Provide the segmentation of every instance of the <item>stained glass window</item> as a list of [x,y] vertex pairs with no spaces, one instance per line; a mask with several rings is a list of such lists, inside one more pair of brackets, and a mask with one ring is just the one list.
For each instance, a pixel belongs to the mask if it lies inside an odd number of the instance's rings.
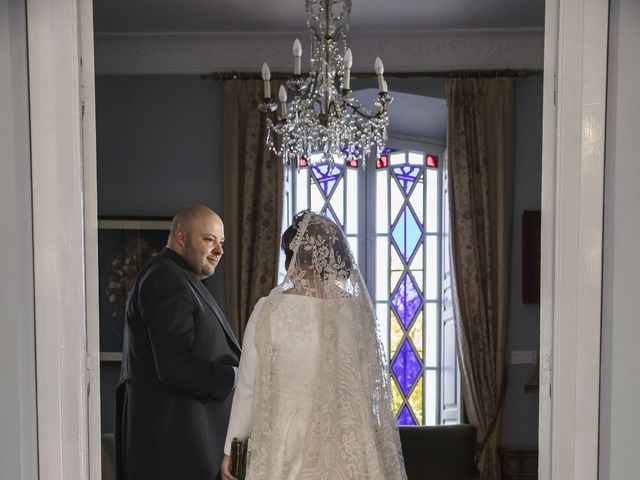
[[432,153],[386,150],[365,171],[355,162],[338,163],[332,167],[325,164],[309,166],[305,159],[294,170],[293,211],[309,208],[332,219],[344,229],[372,294],[377,316],[379,334],[389,360],[392,392],[392,406],[399,425],[432,425],[440,422],[440,358],[441,224],[441,174],[438,163],[440,152]]
[[435,424],[438,416],[437,392],[438,346],[439,279],[440,265],[439,170],[429,158],[436,156],[415,152],[393,152],[376,164],[376,284],[382,295],[376,295],[376,311],[386,313],[387,343],[392,382],[392,403],[399,425]]

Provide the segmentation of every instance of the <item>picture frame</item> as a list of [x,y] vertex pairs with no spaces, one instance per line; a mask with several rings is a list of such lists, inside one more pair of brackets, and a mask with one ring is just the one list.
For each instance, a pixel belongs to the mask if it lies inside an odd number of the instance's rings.
[[141,218],[123,217],[98,217],[99,301],[100,343],[101,361],[117,361],[121,358],[124,321],[124,311],[128,295],[142,266],[151,258],[159,253],[166,245],[171,223],[171,218],[145,217]]
[[541,236],[541,210],[524,210],[522,216],[522,302],[525,304],[540,304],[540,280]]

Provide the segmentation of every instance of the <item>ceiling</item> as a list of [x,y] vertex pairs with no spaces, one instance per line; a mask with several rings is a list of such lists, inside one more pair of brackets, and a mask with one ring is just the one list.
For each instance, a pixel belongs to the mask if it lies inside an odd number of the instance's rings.
[[[306,18],[303,0],[179,0],[93,0],[94,28],[97,33],[116,32],[294,32],[304,31]],[[378,30],[382,32],[414,30],[471,29],[507,29],[542,28],[544,24],[544,0],[353,0],[350,26],[351,32]]]
[[[238,61],[244,60],[250,71],[275,52],[289,50],[289,34],[294,32],[304,41],[306,29],[305,0],[93,0],[94,14],[94,29],[100,38],[98,45],[98,60],[134,59],[134,65],[142,51],[150,59],[163,59],[165,54],[173,54],[169,61],[161,60],[157,62],[161,67],[181,58],[196,59],[195,63],[204,62],[204,69],[225,70],[224,57],[210,57],[210,49],[214,46],[224,54],[229,48],[234,49],[229,58],[233,66],[226,70],[243,70]],[[541,31],[544,26],[544,0],[353,0],[350,22],[351,44],[359,34],[365,37],[359,51],[365,51],[368,45],[377,52],[385,48],[400,49],[395,55],[381,53],[387,59],[393,60],[409,51],[409,58],[417,59],[416,65],[430,65],[428,55],[440,52],[443,57],[455,59],[456,54],[469,48],[469,58],[475,58],[477,54],[492,55],[497,51],[507,52],[521,44],[517,35],[528,30]],[[393,82],[389,82],[395,100],[389,108],[391,119],[390,132],[418,138],[429,138],[444,141],[446,133],[446,103],[442,97],[428,92],[394,91]],[[405,35],[409,32],[421,37],[423,32],[435,33],[448,32],[435,47],[418,42],[407,41]],[[187,43],[181,48],[181,36],[171,35],[178,34],[221,34],[213,44],[207,36],[199,43]],[[496,43],[482,43],[483,36],[492,32],[513,32],[516,36],[513,44],[509,39]],[[378,90],[365,87],[355,94],[367,105],[372,105]],[[120,43],[109,49],[110,42],[133,43],[133,48],[122,48]],[[242,38],[253,38],[254,43],[242,49]],[[278,34],[286,34],[286,47],[278,44]],[[150,43],[158,36],[150,33],[161,35],[158,44]],[[178,71],[185,66],[178,60]],[[283,57],[289,66],[287,55],[277,55]],[[111,58],[103,52],[114,53]],[[143,36],[127,36],[136,33]]]

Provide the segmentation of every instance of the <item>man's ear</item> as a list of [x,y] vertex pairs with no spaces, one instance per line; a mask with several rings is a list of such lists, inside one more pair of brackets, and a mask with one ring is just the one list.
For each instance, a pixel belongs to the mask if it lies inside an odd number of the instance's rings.
[[176,241],[180,247],[184,248],[186,243],[186,233],[183,229],[179,228],[176,231],[174,236]]

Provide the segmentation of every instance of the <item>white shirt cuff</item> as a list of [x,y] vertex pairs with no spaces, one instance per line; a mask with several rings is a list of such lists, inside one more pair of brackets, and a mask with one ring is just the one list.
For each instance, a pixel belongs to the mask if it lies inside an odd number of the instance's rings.
[[238,374],[239,370],[238,367],[232,366],[232,367],[234,371],[234,383],[233,388],[235,389],[237,385],[238,379]]

